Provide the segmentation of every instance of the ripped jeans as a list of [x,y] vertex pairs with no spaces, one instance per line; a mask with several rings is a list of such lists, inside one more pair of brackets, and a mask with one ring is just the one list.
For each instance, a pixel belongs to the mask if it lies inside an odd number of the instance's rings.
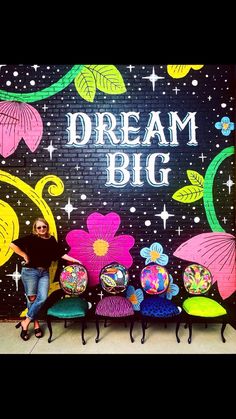
[[[21,274],[21,278],[24,286],[27,303],[28,312],[27,312],[26,316],[32,320],[37,319],[37,314],[47,299],[49,287],[49,274],[48,270],[40,268],[32,268],[22,267]],[[35,301],[30,301],[29,296],[36,296]]]

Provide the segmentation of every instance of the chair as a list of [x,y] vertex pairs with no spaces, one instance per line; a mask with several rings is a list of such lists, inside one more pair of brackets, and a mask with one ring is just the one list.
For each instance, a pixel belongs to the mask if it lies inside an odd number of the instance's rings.
[[48,341],[49,344],[52,340],[52,327],[51,322],[52,318],[64,319],[64,326],[67,327],[67,320],[80,319],[82,324],[81,331],[82,342],[84,346],[86,343],[84,337],[85,321],[88,309],[88,302],[80,297],[78,296],[85,291],[88,281],[88,276],[86,268],[83,265],[77,264],[75,265],[69,265],[62,270],[60,277],[60,284],[64,294],[63,298],[58,301],[50,307],[47,311],[47,323],[50,334]]
[[142,345],[145,341],[145,333],[148,322],[161,322],[165,324],[170,322],[172,323],[176,321],[176,337],[178,344],[180,341],[178,334],[179,324],[180,322],[178,317],[181,311],[180,307],[179,307],[167,298],[167,291],[170,284],[170,276],[166,268],[155,263],[151,263],[142,269],[140,279],[142,288],[143,288],[146,294],[148,294],[140,304],[140,311],[142,326],[142,330],[143,334],[141,340]]
[[107,320],[122,319],[126,320],[130,320],[130,336],[131,342],[135,342],[133,338],[132,333],[134,322],[134,312],[132,303],[125,297],[117,294],[119,294],[125,291],[129,281],[129,277],[128,270],[122,265],[115,262],[105,266],[100,273],[100,282],[101,286],[107,293],[116,295],[108,295],[101,299],[98,303],[96,307],[95,313],[97,334],[95,341],[97,344],[99,341],[100,330],[99,327],[99,319],[104,319],[104,327],[108,326],[107,325]]
[[209,270],[200,264],[191,264],[186,267],[183,274],[184,287],[189,294],[194,296],[186,298],[183,303],[183,317],[186,324],[185,327],[189,327],[189,333],[188,342],[190,345],[192,338],[192,323],[205,323],[205,327],[207,327],[207,323],[222,323],[221,334],[222,341],[225,343],[224,331],[227,324],[227,311],[220,303],[208,297],[204,296],[209,290],[212,284],[212,276]]

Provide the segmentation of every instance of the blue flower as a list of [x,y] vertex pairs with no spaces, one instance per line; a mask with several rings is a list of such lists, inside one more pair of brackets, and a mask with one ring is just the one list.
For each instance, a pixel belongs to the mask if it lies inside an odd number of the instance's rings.
[[178,294],[179,293],[179,289],[178,285],[177,285],[173,283],[173,279],[172,275],[169,274],[169,284],[168,288],[166,292],[166,298],[170,300],[172,299],[172,296],[174,296]]
[[229,118],[225,116],[226,117],[222,117],[221,121],[215,123],[215,128],[219,129],[224,136],[229,136],[232,130],[234,130],[234,123],[230,121],[230,119]]
[[169,258],[166,254],[163,253],[163,248],[160,243],[155,242],[149,247],[151,248],[146,247],[142,249],[141,248],[140,254],[142,257],[146,259],[145,264],[146,265],[150,263],[150,262],[154,262],[162,266],[163,266],[167,265]]
[[128,298],[131,302],[135,311],[140,311],[140,304],[144,299],[144,294],[142,290],[143,289],[135,289],[134,287],[130,285],[127,289],[126,292],[126,298]]

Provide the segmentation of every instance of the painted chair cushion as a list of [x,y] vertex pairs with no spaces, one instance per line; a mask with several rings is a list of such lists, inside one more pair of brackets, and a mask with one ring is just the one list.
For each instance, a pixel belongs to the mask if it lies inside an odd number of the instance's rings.
[[173,302],[164,298],[156,296],[152,296],[147,298],[146,298],[141,302],[140,307],[140,311],[143,316],[155,317],[159,318],[163,318],[175,316],[180,314],[181,310],[181,309],[176,306]]
[[203,266],[198,264],[191,264],[185,268],[183,276],[184,286],[187,291],[189,294],[200,295],[205,293],[208,291],[212,284],[212,278],[211,274],[209,270]]
[[88,310],[88,302],[79,297],[71,297],[67,298],[64,298],[60,300],[47,310],[47,315],[53,316],[59,318],[73,318],[84,317],[86,314]]
[[109,317],[124,317],[132,315],[134,315],[134,312],[132,304],[129,300],[124,297],[120,296],[107,296],[100,300],[97,305],[95,313],[97,315]]
[[129,281],[129,277],[128,270],[122,265],[118,263],[112,263],[108,265],[107,265],[102,269],[99,278],[100,276],[100,282],[103,289],[109,293],[113,294],[117,294],[125,291],[127,287]]
[[162,266],[160,266],[156,264],[150,264],[152,265],[148,265],[142,269],[140,278],[142,287],[146,293],[151,294],[155,294],[156,295],[164,293],[167,289],[169,284],[169,278],[168,271]]
[[193,316],[208,317],[216,317],[221,316],[227,314],[227,313],[224,307],[222,307],[219,303],[212,299],[206,297],[200,296],[198,297],[191,297],[186,299],[183,304],[183,309],[189,314]]
[[83,265],[79,264],[75,264],[73,265],[69,265],[65,267],[62,271],[60,275],[60,281],[61,287],[66,294],[72,295],[76,295],[80,294],[84,292],[87,286],[88,280],[88,274],[86,269]]

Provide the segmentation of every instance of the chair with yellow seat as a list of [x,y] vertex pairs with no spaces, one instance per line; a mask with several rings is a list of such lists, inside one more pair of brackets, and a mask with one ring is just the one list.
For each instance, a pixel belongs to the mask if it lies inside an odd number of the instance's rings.
[[223,342],[225,342],[224,331],[228,322],[227,310],[218,302],[211,298],[204,296],[210,290],[212,283],[212,276],[210,271],[205,267],[199,264],[191,264],[186,267],[183,274],[183,280],[185,289],[191,296],[184,300],[183,305],[183,314],[184,320],[189,330],[188,344],[190,344],[192,340],[192,323],[204,323],[207,328],[207,323],[221,323],[221,337]]

